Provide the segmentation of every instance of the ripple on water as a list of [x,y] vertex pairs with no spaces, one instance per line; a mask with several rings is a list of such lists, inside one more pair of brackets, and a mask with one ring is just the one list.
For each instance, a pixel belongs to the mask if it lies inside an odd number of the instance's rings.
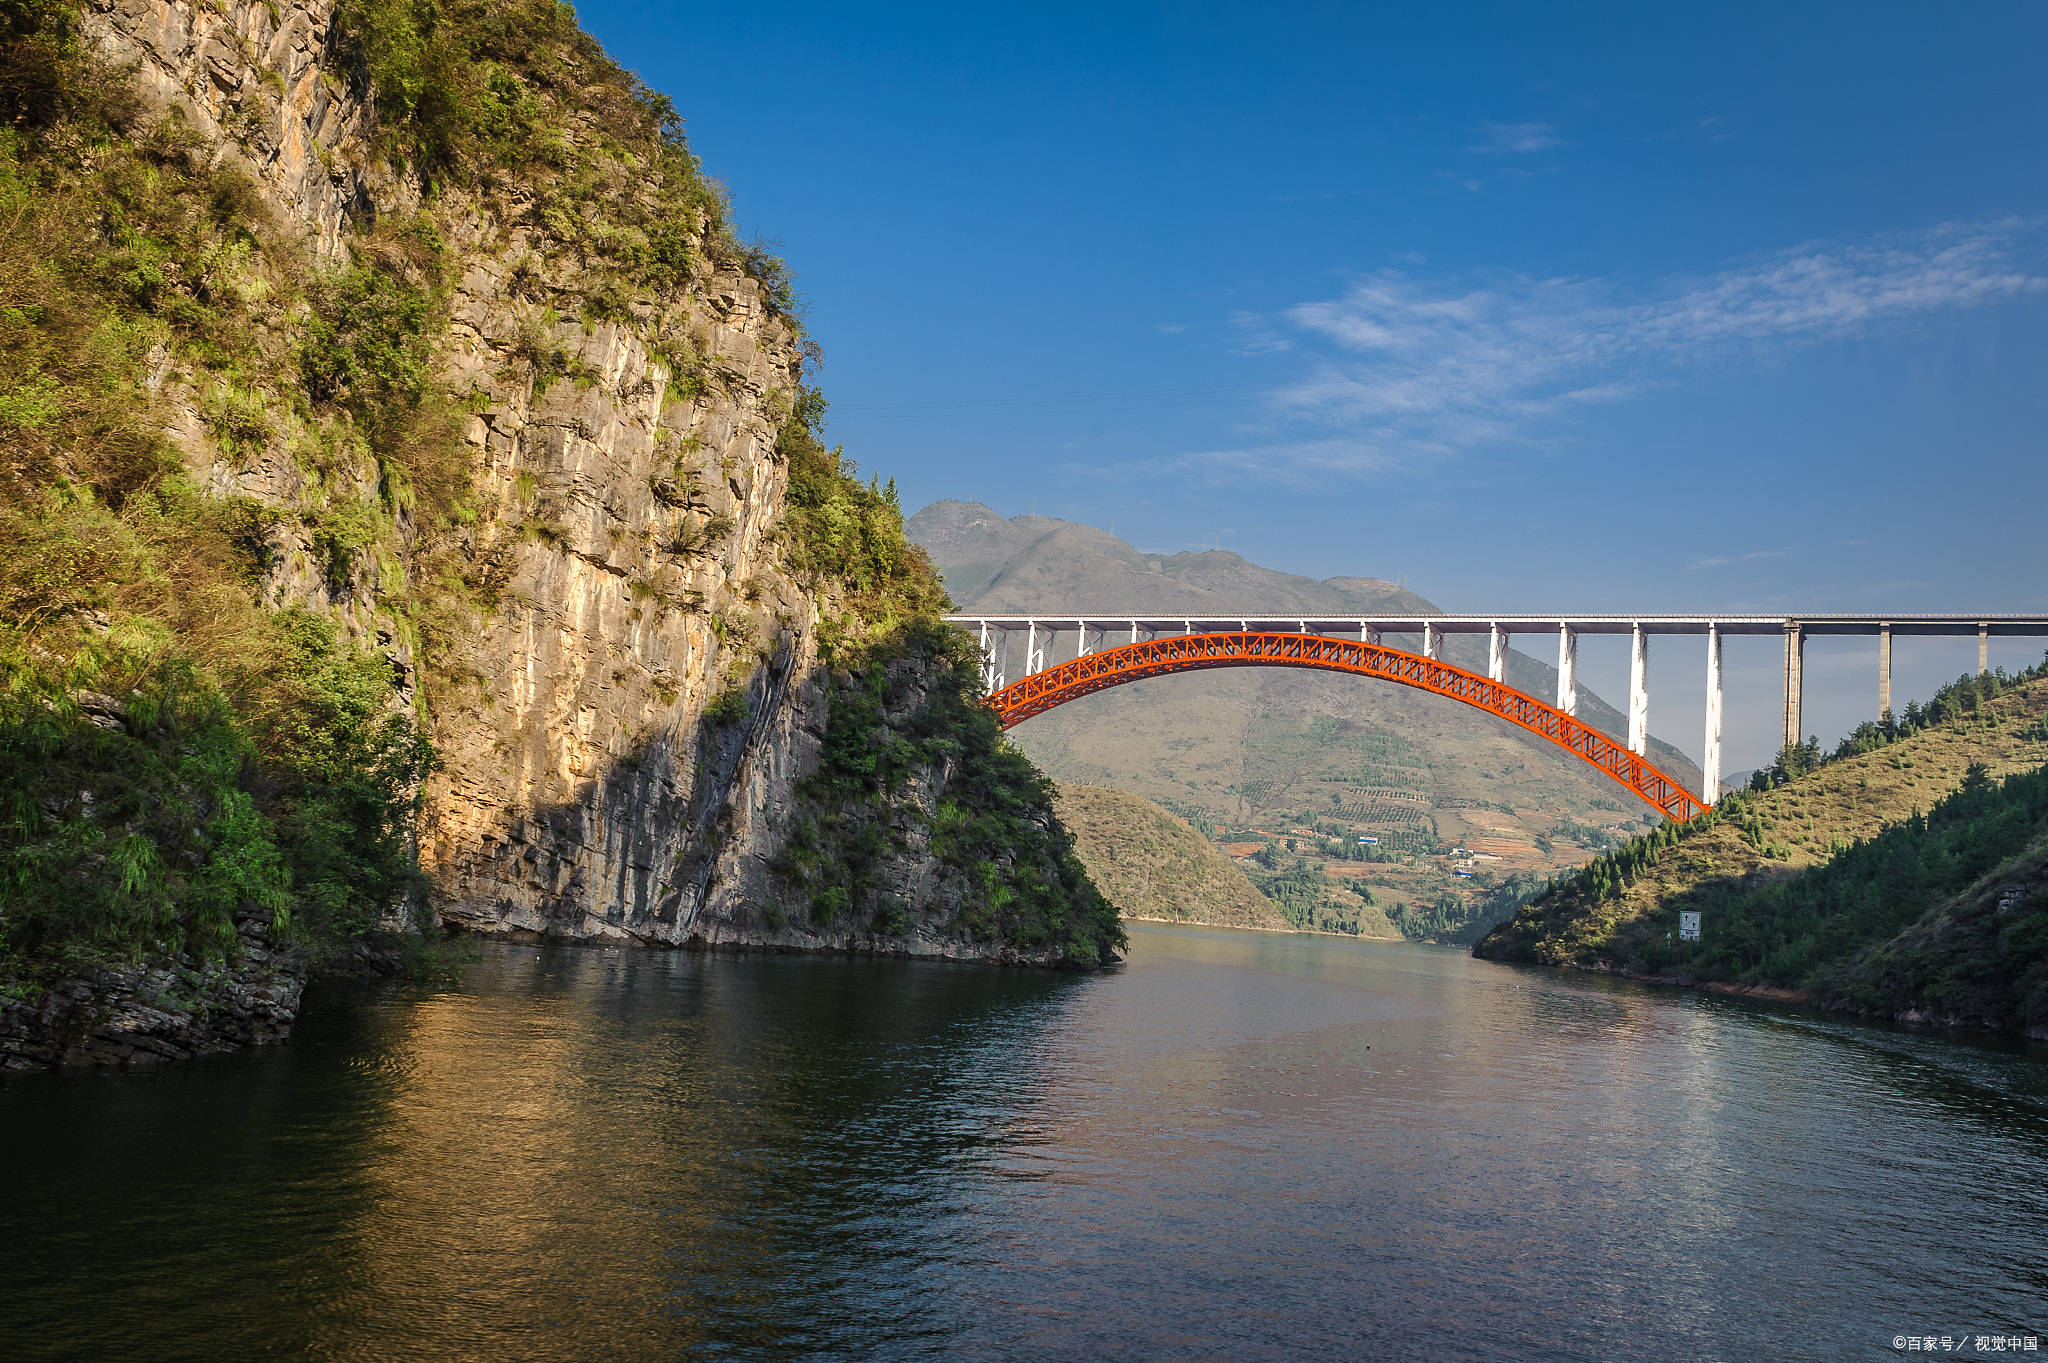
[[0,1084],[0,1164],[14,1176],[0,1248],[0,1335],[11,1357],[521,1359],[728,1357],[1290,1357],[1388,1352],[1442,1358],[1833,1357],[1884,1349],[1897,1332],[2039,1331],[2048,1290],[2048,1068],[2040,1052],[1980,1047],[1732,1000],[1500,967],[1434,948],[1143,926],[1124,969],[1092,978],[919,963],[492,948],[458,991],[399,993],[309,1015],[290,1047],[143,1074],[37,1077]]

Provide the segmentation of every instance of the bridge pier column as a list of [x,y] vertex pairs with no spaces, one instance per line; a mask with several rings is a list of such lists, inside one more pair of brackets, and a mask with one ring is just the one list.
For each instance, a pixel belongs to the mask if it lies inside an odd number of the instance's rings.
[[1648,637],[1637,622],[1633,627],[1631,642],[1631,671],[1628,746],[1630,750],[1640,756],[1646,754],[1648,696],[1647,681]]
[[1076,659],[1087,656],[1089,652],[1087,637],[1087,622],[1083,620],[1077,620],[1077,646]]
[[1804,634],[1799,622],[1787,621],[1784,627],[1783,716],[1783,747],[1797,746],[1802,740],[1803,670]]
[[1578,645],[1577,633],[1567,624],[1561,622],[1559,628],[1559,648],[1557,674],[1557,708],[1568,715],[1576,715],[1577,695],[1575,674]]
[[1879,638],[1879,656],[1878,699],[1879,718],[1881,722],[1890,717],[1892,706],[1891,696],[1892,670],[1892,630],[1890,622],[1884,622],[1880,625]]
[[1423,621],[1422,626],[1422,644],[1421,651],[1424,658],[1438,658],[1442,635],[1429,621]]
[[1702,804],[1710,807],[1719,801],[1721,777],[1722,693],[1722,639],[1717,625],[1709,623],[1707,638],[1707,687],[1702,768]]
[[990,650],[988,625],[985,619],[979,622],[979,642],[985,692],[991,693],[997,689],[995,684],[996,672],[995,662]]
[[1043,652],[1038,643],[1036,619],[1027,621],[1027,642],[1025,674],[1030,675],[1043,670]]
[[1138,641],[1139,626],[1137,620],[1130,620],[1129,625],[1130,632],[1129,643],[1134,646]]
[[1505,675],[1507,644],[1507,636],[1497,623],[1490,624],[1489,635],[1488,678],[1496,682],[1504,682]]
[[1977,671],[1980,676],[1988,673],[1988,626],[1981,621],[1978,626],[1978,652]]

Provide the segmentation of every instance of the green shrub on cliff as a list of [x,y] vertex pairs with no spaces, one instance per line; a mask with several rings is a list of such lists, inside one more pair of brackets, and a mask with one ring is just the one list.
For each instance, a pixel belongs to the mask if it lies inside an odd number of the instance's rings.
[[[821,927],[852,921],[882,936],[901,936],[910,926],[884,878],[888,852],[922,831],[933,857],[950,876],[957,903],[953,920],[939,927],[978,942],[1001,942],[1081,968],[1106,964],[1127,941],[1115,909],[1097,889],[1076,857],[1071,836],[1053,814],[1053,785],[1003,736],[994,713],[981,704],[978,652],[964,633],[928,619],[907,625],[857,669],[836,675],[821,765],[801,791],[808,817],[781,869],[786,877],[810,891],[813,920]],[[937,789],[913,793],[910,784],[936,779]]]
[[815,389],[801,390],[778,436],[777,454],[789,464],[784,533],[786,559],[794,573],[825,596],[827,608],[825,648],[857,665],[868,646],[896,638],[908,629],[932,627],[950,606],[941,578],[923,550],[908,541],[894,483],[861,482],[857,467],[845,458],[843,446],[827,447],[821,435],[828,404]]
[[[824,926],[850,916],[881,936],[902,936],[909,920],[878,879],[889,841],[915,825],[926,829],[932,854],[966,892],[949,928],[978,941],[1004,941],[1033,954],[1051,948],[1068,965],[1105,964],[1126,942],[1116,910],[1090,880],[1053,808],[1053,786],[1002,734],[997,718],[982,703],[980,658],[974,641],[940,619],[950,605],[938,573],[922,549],[908,541],[893,482],[861,481],[856,467],[821,437],[827,403],[815,390],[803,389],[780,433],[776,452],[789,464],[783,551],[791,569],[820,595],[822,652],[835,673],[821,767],[803,789],[811,826],[786,870],[812,889],[813,919]],[[915,800],[905,791],[913,778],[936,779],[938,788]]]
[[291,905],[303,938],[324,950],[370,931],[387,909],[422,891],[414,863],[411,837],[421,782],[434,763],[432,748],[411,715],[390,709],[390,663],[379,654],[341,640],[330,621],[302,611],[285,611],[273,620],[274,660],[267,678],[246,680],[244,704],[256,753],[250,780],[276,827],[280,852],[291,875]]
[[759,243],[742,243],[732,234],[722,194],[702,173],[672,102],[618,65],[577,23],[573,7],[554,0],[343,0],[335,17],[344,43],[375,91],[379,135],[389,157],[418,171],[429,184],[445,183],[487,193],[504,183],[527,195],[530,224],[570,245],[592,273],[585,290],[595,313],[630,313],[635,289],[674,295],[689,281],[694,253],[705,251],[740,265],[761,282],[766,304],[792,322],[798,310],[787,265]]
[[18,641],[0,657],[0,789],[5,821],[0,827],[0,973],[12,979],[38,979],[99,961],[186,950],[222,956],[234,942],[234,917],[245,906],[271,914],[285,911],[288,877],[268,823],[241,784],[254,752],[224,695],[187,661],[161,655],[161,639],[132,628],[74,653],[62,670],[38,662]]
[[0,977],[35,982],[93,964],[188,954],[210,959],[230,954],[237,916],[257,915],[316,958],[334,952],[367,930],[413,886],[409,839],[412,794],[431,757],[412,723],[383,709],[382,659],[339,643],[326,622],[294,612],[275,621],[267,674],[234,677],[234,691],[185,656],[163,628],[140,620],[77,637],[0,635]]

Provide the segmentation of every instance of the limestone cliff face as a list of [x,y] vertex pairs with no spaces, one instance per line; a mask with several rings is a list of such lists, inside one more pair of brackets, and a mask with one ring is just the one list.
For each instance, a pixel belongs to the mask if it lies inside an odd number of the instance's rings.
[[318,255],[329,260],[340,253],[352,210],[369,206],[366,98],[336,66],[331,3],[172,3],[168,0],[92,0],[92,33],[107,56],[132,69],[143,92],[160,103],[182,109],[199,135],[245,162],[283,218],[307,232]]
[[[687,402],[669,401],[669,374],[628,326],[555,323],[550,337],[582,379],[540,387],[506,358],[515,337],[544,304],[511,296],[507,260],[545,247],[517,228],[494,250],[479,222],[455,300],[449,368],[455,386],[485,395],[469,431],[484,500],[497,511],[473,547],[497,560],[505,582],[497,606],[457,656],[479,685],[447,691],[434,723],[446,770],[434,789],[426,859],[444,881],[452,915],[470,926],[678,941],[722,936],[736,920],[748,866],[774,855],[772,815],[809,763],[825,719],[816,682],[815,607],[778,568],[772,538],[782,507],[785,471],[773,455],[780,412],[799,377],[794,338],[762,308],[755,282],[736,270],[708,270],[685,318],[718,368],[717,388]],[[705,725],[706,706],[727,685],[747,688],[743,717]],[[681,868],[691,849],[717,840],[719,853],[687,876]]]
[[[207,486],[291,511],[271,529],[270,597],[333,612],[391,656],[403,700],[426,714],[443,765],[428,791],[421,850],[450,922],[475,930],[668,943],[711,942],[983,956],[998,950],[946,924],[967,889],[935,868],[921,840],[953,774],[939,761],[906,782],[885,829],[882,884],[910,913],[881,936],[868,920],[817,924],[778,872],[803,778],[817,767],[834,684],[819,660],[820,604],[787,571],[779,541],[788,471],[776,441],[801,381],[801,345],[747,272],[712,255],[693,256],[688,285],[667,300],[630,299],[630,317],[590,318],[582,259],[505,185],[486,195],[444,189],[434,198],[372,151],[374,95],[341,58],[332,1],[93,0],[92,37],[229,158],[244,162],[282,231],[300,236],[315,268],[347,260],[370,222],[428,213],[452,265],[437,367],[446,390],[466,397],[469,473],[480,508],[452,553],[484,589],[426,660],[412,604],[424,597],[419,533],[401,509],[381,546],[350,554],[342,572],[318,539],[320,507],[375,500],[380,474],[366,454],[316,477],[292,454],[289,420],[258,449],[229,454],[208,435],[196,383],[167,364],[156,378],[174,436]],[[687,384],[664,354],[697,358]],[[1052,959],[1057,947],[1005,954]]]

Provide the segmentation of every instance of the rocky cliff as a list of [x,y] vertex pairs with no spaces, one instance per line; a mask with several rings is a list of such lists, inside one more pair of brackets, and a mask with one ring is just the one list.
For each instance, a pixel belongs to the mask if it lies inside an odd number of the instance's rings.
[[[43,423],[47,458],[8,470],[30,552],[54,556],[57,484],[85,482],[107,533],[131,523],[138,490],[186,515],[214,557],[184,574],[184,547],[149,535],[75,600],[28,581],[7,599],[30,671],[61,651],[110,659],[126,618],[150,624],[152,659],[180,652],[242,709],[259,766],[281,750],[333,789],[356,767],[397,771],[381,757],[308,759],[301,711],[344,708],[328,694],[279,702],[235,645],[288,620],[318,656],[367,656],[389,673],[375,711],[432,739],[416,823],[418,862],[442,919],[468,929],[667,944],[720,943],[1095,964],[1115,945],[1114,917],[1075,862],[1043,781],[1005,747],[973,696],[974,663],[934,620],[944,597],[924,557],[904,543],[892,492],[865,483],[820,437],[825,404],[805,383],[807,350],[781,263],[734,239],[666,100],[638,85],[554,4],[94,1],[30,5],[6,33],[17,125],[7,182],[54,239],[91,219],[79,266],[58,271],[67,306],[102,309],[133,337],[106,380],[136,384],[131,442],[169,451],[138,474],[86,467],[83,430]],[[49,814],[98,836],[92,799],[44,793]],[[55,354],[86,342],[43,326],[4,340]],[[282,841],[294,826],[258,782],[243,792]],[[137,291],[120,272],[140,235],[151,282]],[[305,878],[242,895],[289,905]],[[215,582],[210,607],[182,583]],[[79,734],[92,719],[58,699]]]

